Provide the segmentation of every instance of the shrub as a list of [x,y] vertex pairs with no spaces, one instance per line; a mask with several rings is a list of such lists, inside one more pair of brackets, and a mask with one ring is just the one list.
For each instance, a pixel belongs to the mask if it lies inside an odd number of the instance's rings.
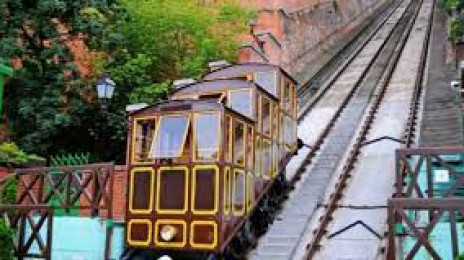
[[1,218],[0,220],[0,259],[5,260],[9,260],[13,259],[13,250],[14,246],[12,238],[14,232]]

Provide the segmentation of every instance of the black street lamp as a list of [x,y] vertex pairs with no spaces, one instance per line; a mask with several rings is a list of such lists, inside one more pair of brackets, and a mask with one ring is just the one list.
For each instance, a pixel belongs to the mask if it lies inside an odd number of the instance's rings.
[[116,85],[114,81],[110,78],[108,74],[104,73],[102,77],[97,82],[97,93],[98,97],[101,102],[101,105],[104,116],[106,117],[108,112],[108,100],[110,100],[113,96],[115,89]]

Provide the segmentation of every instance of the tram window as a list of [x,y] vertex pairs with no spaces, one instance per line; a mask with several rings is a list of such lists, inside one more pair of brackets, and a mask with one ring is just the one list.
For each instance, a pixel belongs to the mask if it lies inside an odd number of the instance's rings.
[[241,113],[241,114],[251,118],[252,117],[251,108],[252,107],[251,102],[251,90],[247,89],[239,89],[241,90],[237,90],[229,91],[229,95],[228,99],[229,107],[235,111]]
[[248,126],[247,134],[246,151],[247,162],[246,163],[247,168],[253,170],[254,168],[254,135],[253,128],[250,126]]
[[259,72],[255,73],[255,82],[270,93],[277,96],[276,72],[274,71],[266,71],[262,72]]
[[261,108],[262,110],[261,114],[262,116],[262,124],[263,130],[262,128],[262,133],[270,137],[271,135],[272,116],[272,112],[271,110],[272,108],[270,100],[262,96]]
[[214,214],[217,212],[219,199],[218,174],[218,170],[217,166],[196,166],[193,171],[192,193],[193,199],[193,205],[192,209],[195,214]]
[[262,94],[261,94],[257,91],[256,99],[257,103],[257,117],[258,125],[257,132],[262,133],[262,113],[261,109],[262,99],[261,101],[262,97],[263,99]]
[[165,116],[161,117],[160,124],[158,128],[154,142],[151,149],[150,156],[154,158],[176,158],[181,156],[183,152],[185,146],[187,134],[188,126],[190,121],[188,115],[174,115],[172,116]]
[[273,173],[273,177],[276,176],[279,171],[279,159],[281,155],[280,154],[279,147],[275,141],[273,144],[273,167],[272,171]]
[[150,146],[153,140],[152,140],[155,133],[156,127],[156,121],[155,117],[150,119],[136,119],[134,123],[133,134],[133,143],[132,162],[143,162],[147,161],[149,156]]
[[229,214],[231,206],[231,180],[232,176],[231,172],[230,167],[226,167],[224,170],[224,189],[223,187],[224,193],[224,214]]
[[261,161],[262,157],[261,142],[261,137],[257,135],[256,137],[255,146],[255,169],[254,169],[256,176],[260,176],[261,174]]
[[220,136],[220,115],[217,113],[206,113],[202,114],[196,114],[195,117],[195,157],[196,160],[205,160],[210,161],[218,159],[219,152]]
[[254,179],[252,174],[248,172],[247,177],[247,211],[250,211],[254,208],[252,208],[254,200],[254,195],[255,197],[254,190]]
[[232,139],[232,118],[229,116],[227,116],[226,119],[226,128],[225,132],[226,138],[225,137],[226,143],[226,145],[224,149],[225,159],[228,162],[232,162],[232,148],[233,144]]
[[285,109],[286,111],[290,111],[291,114],[294,114],[291,112],[292,108],[292,98],[293,94],[292,87],[290,83],[286,82],[285,85],[285,90],[284,103]]
[[220,102],[223,97],[224,94],[222,93],[213,93],[209,94],[204,94],[199,96],[199,100],[213,100],[219,102]]
[[245,127],[244,123],[241,122],[236,120],[234,123],[234,144],[233,148],[234,152],[233,156],[234,158],[234,163],[238,165],[243,166],[245,165]]
[[130,203],[129,211],[135,214],[142,213],[144,214],[151,213],[153,200],[152,200],[154,193],[153,185],[154,183],[154,170],[150,168],[138,168],[131,170],[130,177],[130,189],[129,193]]
[[288,116],[284,116],[284,121],[285,129],[284,133],[285,137],[285,145],[286,143],[289,147],[290,146],[293,144],[294,144],[296,136],[295,129],[294,120]]
[[244,170],[236,169],[234,171],[234,176],[233,197],[233,210],[235,215],[241,215],[243,214],[245,210],[246,188],[246,178]]
[[271,141],[267,139],[262,139],[261,144],[261,153],[262,157],[261,166],[262,175],[267,179],[271,177],[272,175],[272,162],[273,164],[272,157],[272,148]]
[[187,207],[187,199],[188,171],[186,167],[161,167],[158,172],[157,189],[157,209],[160,213],[173,214],[182,213],[186,211]]

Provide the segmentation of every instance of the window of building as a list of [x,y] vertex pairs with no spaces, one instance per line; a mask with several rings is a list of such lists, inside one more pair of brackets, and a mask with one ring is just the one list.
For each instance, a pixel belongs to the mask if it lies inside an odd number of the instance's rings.
[[152,143],[156,128],[156,118],[152,118],[148,119],[135,119],[133,127],[132,152],[132,162],[144,162],[149,161],[149,157],[150,147]]
[[185,115],[173,115],[169,116],[162,116],[158,128],[153,144],[151,148],[150,157],[155,158],[173,158],[180,157],[182,154],[185,146],[187,134],[189,126],[190,121],[189,116]]
[[243,115],[251,118],[252,116],[252,101],[251,90],[249,89],[241,89],[239,90],[235,90],[229,91],[228,103],[230,108],[239,113]]
[[195,137],[195,159],[202,161],[209,161],[218,160],[219,154],[220,138],[220,117],[219,113],[206,113],[202,114],[200,113],[195,115],[195,131],[194,129]]

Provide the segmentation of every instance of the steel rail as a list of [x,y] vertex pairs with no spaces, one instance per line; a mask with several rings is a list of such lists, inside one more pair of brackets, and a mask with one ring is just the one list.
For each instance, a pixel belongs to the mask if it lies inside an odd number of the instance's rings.
[[[309,99],[306,103],[300,110],[298,117],[298,121],[301,122],[309,111],[324,97],[327,92],[347,69],[353,61],[366,46],[373,38],[380,29],[385,25],[388,20],[394,13],[400,5],[402,1],[396,1],[396,5],[390,6],[391,9],[383,19],[364,40],[360,44],[351,55],[348,55],[348,58],[331,77],[327,80],[313,97]],[[300,99],[301,95],[298,95],[298,99]],[[312,80],[310,79],[305,85]],[[329,61],[330,64],[333,61]],[[325,69],[323,67],[321,70]]]
[[[326,138],[332,130],[336,122],[359,88],[362,82],[372,66],[375,62],[380,54],[384,49],[387,43],[391,38],[393,33],[399,24],[399,21],[392,29],[392,30],[381,46],[376,52],[359,78],[355,83],[353,87],[344,99],[341,105],[337,109],[335,113],[327,125],[317,139],[315,143],[311,145],[311,150],[297,169],[295,174],[290,181],[290,185],[293,186],[298,182],[304,172],[306,167],[310,164],[312,159],[320,149]],[[376,34],[387,22],[389,18],[393,15],[402,2],[400,0],[393,9],[371,35],[365,40],[363,44],[352,56],[349,60],[330,80],[326,85],[310,104],[309,107],[305,108],[307,110],[303,114],[299,115],[299,119],[300,123],[308,111],[314,107],[323,97],[327,92],[343,74],[352,62],[373,38]],[[406,11],[402,16],[403,18]]]
[[[362,144],[365,140],[371,128],[378,110],[382,102],[393,73],[398,62],[419,14],[424,0],[421,0],[415,9],[411,9],[408,11],[414,11],[409,21],[405,21],[406,25],[399,42],[395,49],[394,53],[388,64],[387,69],[382,76],[380,88],[370,109],[359,134],[340,175],[338,183],[335,186],[335,191],[330,196],[330,201],[323,216],[319,219],[320,223],[319,227],[314,232],[314,236],[311,242],[307,245],[307,249],[305,259],[312,259],[320,248],[320,243],[324,236],[326,235],[328,226],[333,218],[333,214],[337,209],[338,203],[343,196],[344,190],[348,187],[347,183],[351,176],[350,174],[354,167],[362,148]],[[423,67],[426,60],[421,56],[421,67]],[[418,104],[410,108],[412,110],[418,107]],[[418,102],[416,97],[413,102]],[[414,116],[412,116],[410,120],[414,120]],[[414,96],[421,96],[416,93]]]

